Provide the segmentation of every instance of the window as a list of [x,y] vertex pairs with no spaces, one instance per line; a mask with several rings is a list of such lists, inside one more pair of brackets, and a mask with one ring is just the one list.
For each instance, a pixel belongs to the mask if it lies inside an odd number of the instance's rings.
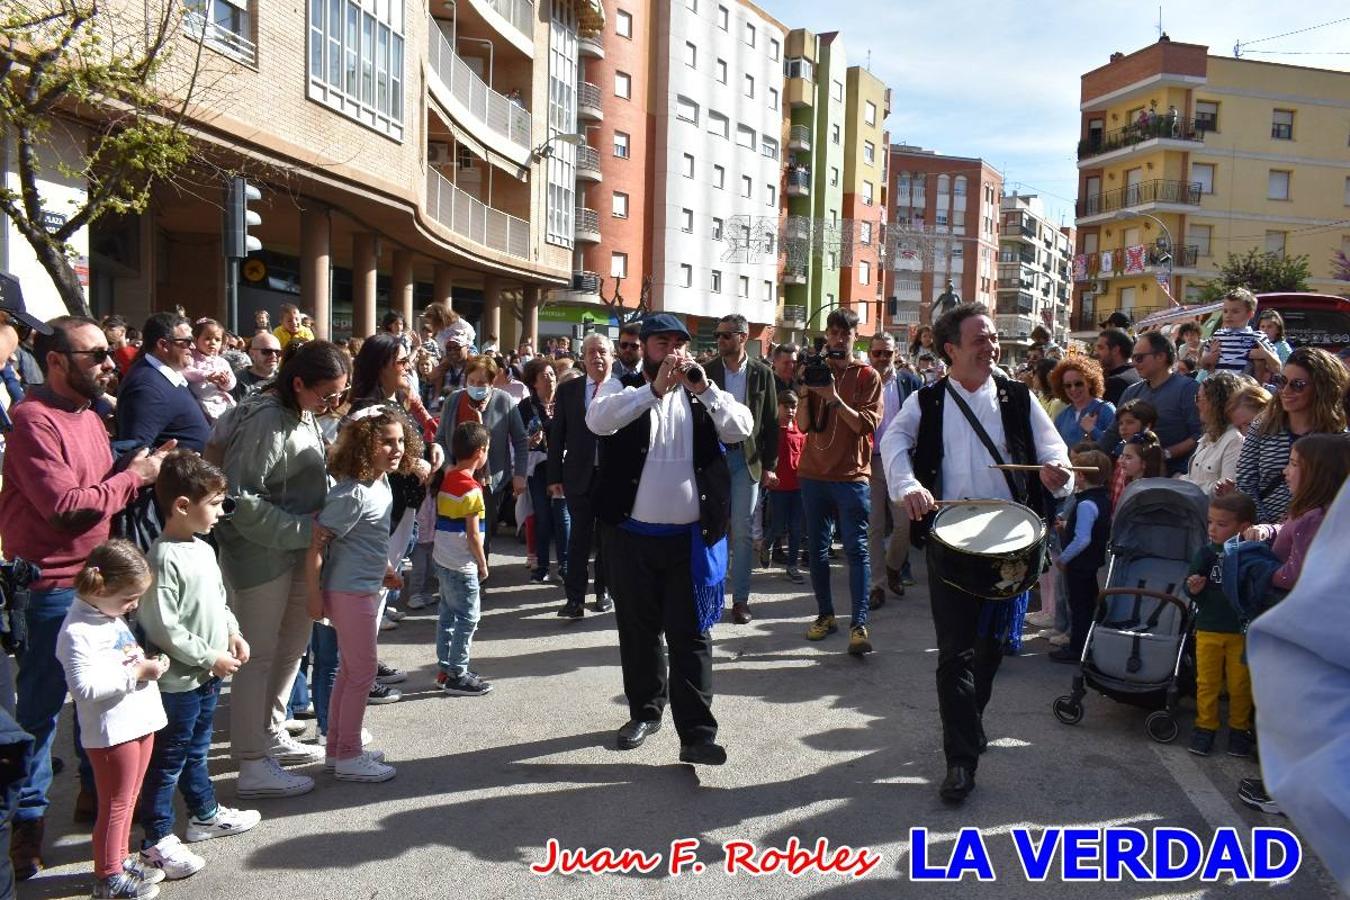
[[611,277],[620,278],[626,278],[628,274],[628,254],[621,252],[611,252]]
[[836,145],[841,144],[841,127],[838,123],[832,125],[831,138],[831,142]]
[[830,167],[830,178],[829,182],[830,186],[838,186],[840,182],[840,171],[838,167]]
[[1203,132],[1218,132],[1218,125],[1219,103],[1207,101],[1197,101],[1195,105],[1195,125],[1197,130]]
[[745,198],[749,198],[752,196],[753,186],[753,179],[749,176],[742,176],[742,191],[741,196]]
[[749,46],[754,47],[756,44],[756,30],[753,24],[747,22],[745,28],[745,41]]
[[689,178],[694,178],[694,167],[695,161],[693,155],[686,153],[682,157],[683,173],[684,177]]
[[762,137],[761,150],[764,157],[771,159],[778,159],[778,142],[775,140],[766,136]]
[[1196,247],[1196,256],[1201,257],[1210,257],[1212,244],[1212,226],[1206,225],[1189,225],[1187,229],[1187,244]]
[[614,91],[615,95],[621,98],[627,99],[631,97],[631,76],[626,73],[620,72],[616,72],[614,76]]
[[615,131],[613,139],[613,156],[628,159],[629,155],[630,137],[628,133]]
[[872,236],[872,223],[864,221],[860,223],[860,242],[865,245],[871,244]]
[[710,110],[708,116],[708,121],[707,130],[711,133],[724,138],[729,138],[729,121],[727,117],[715,111]]
[[869,164],[875,164],[875,144],[865,140],[863,150],[864,161]]
[[717,19],[719,28],[724,31],[728,31],[729,21],[729,14],[728,9],[724,6],[719,6],[718,9]]
[[722,272],[718,270],[711,270],[711,292],[720,294],[722,289]]
[[[577,98],[577,11],[562,4],[553,4],[548,24],[548,80],[547,119],[551,132],[572,131],[576,120]],[[545,182],[545,241],[552,245],[569,248],[574,246],[576,198],[575,154],[558,152],[548,158]]]
[[800,57],[785,59],[785,74],[787,78],[801,78],[814,81],[814,62]]
[[755,144],[755,133],[754,129],[748,126],[738,124],[737,133],[737,145],[744,148],[754,149]]
[[775,111],[779,109],[779,90],[775,88],[769,88],[768,94],[769,96],[769,106],[770,110]]
[[1265,253],[1281,257],[1285,255],[1287,233],[1283,231],[1265,231]]
[[1273,113],[1271,139],[1286,140],[1292,140],[1292,134],[1294,118],[1294,112],[1290,110],[1275,109]]
[[685,46],[684,61],[687,66],[693,68],[697,67],[697,46],[691,42],[686,42]]
[[712,240],[719,241],[723,239],[724,229],[724,219],[713,216],[712,223]]
[[866,260],[860,260],[858,266],[858,278],[859,284],[864,285],[870,284],[870,262]]
[[692,287],[693,273],[691,264],[680,264],[680,286],[686,288]]
[[776,185],[772,184],[766,185],[767,191],[767,205],[773,207],[777,205]]
[[713,169],[713,183],[715,188],[720,189],[725,189],[725,167],[720,165],[714,164]]
[[698,125],[698,113],[699,109],[697,104],[688,98],[681,96],[677,98],[677,107],[676,114],[678,119]]
[[775,38],[770,38],[770,59],[773,61],[778,61],[780,57],[781,49],[779,40]]
[[627,218],[629,213],[629,194],[616,191],[612,195],[612,216],[616,218]]
[[1200,190],[1202,194],[1214,194],[1214,186],[1215,164],[1191,163],[1191,181],[1200,184]]
[[1343,202],[1345,206],[1350,206],[1350,176],[1345,179]]
[[632,39],[633,19],[631,14],[622,10],[618,10],[616,17],[616,32],[620,37]]
[[864,120],[866,125],[871,126],[875,126],[877,117],[877,109],[875,104],[870,101],[866,101],[864,108]]
[[[353,0],[310,0],[310,47],[308,96],[313,99],[398,141],[403,139],[404,89],[404,4],[399,0],[379,5],[378,15]],[[191,16],[200,16],[209,38],[219,38],[232,56],[255,56],[245,35],[249,28],[246,4],[236,5],[219,0],[198,0],[188,5]]]
[[1290,172],[1282,170],[1270,170],[1268,178],[1268,199],[1277,200],[1290,200]]
[[749,280],[748,276],[739,276],[738,281],[738,297],[748,299],[749,295]]
[[693,210],[684,207],[681,211],[681,230],[686,233],[693,233]]
[[844,85],[842,81],[836,80],[832,80],[831,87],[831,98],[837,101],[844,101]]
[[716,59],[715,72],[717,81],[722,84],[727,84],[728,70],[727,62],[722,59]]
[[[204,42],[215,50],[251,65],[256,62],[256,48],[251,39],[252,32],[247,0],[185,0],[187,17],[184,26],[194,38],[204,37]],[[311,70],[322,77],[325,70],[322,59],[325,41],[322,31],[322,19],[325,9],[321,2],[310,10],[316,18],[311,24],[315,30],[315,40],[311,46]],[[339,26],[338,35],[340,40],[341,30]]]
[[748,74],[744,76],[744,92],[746,97],[753,98],[755,95],[755,81],[753,76]]
[[872,182],[868,181],[863,181],[863,201],[865,205],[870,206],[874,203],[874,187]]
[[774,297],[774,286],[772,281],[766,280],[762,282],[763,286],[763,291],[762,296],[765,301],[772,301]]

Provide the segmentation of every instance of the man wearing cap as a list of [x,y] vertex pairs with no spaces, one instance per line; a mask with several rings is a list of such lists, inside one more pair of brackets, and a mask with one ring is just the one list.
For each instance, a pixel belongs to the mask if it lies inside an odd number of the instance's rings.
[[711,627],[722,614],[731,479],[722,444],[740,444],[751,435],[755,422],[749,409],[712,383],[686,350],[690,335],[682,323],[669,313],[655,313],[644,318],[639,334],[642,351],[642,374],[604,382],[586,411],[586,424],[600,439],[600,481],[607,487],[595,495],[595,513],[601,523],[607,579],[615,603],[624,686],[631,718],[616,734],[619,749],[634,749],[659,728],[668,697],[681,745],[681,762],[721,765],[727,752],[715,742],[718,724],[711,711]]

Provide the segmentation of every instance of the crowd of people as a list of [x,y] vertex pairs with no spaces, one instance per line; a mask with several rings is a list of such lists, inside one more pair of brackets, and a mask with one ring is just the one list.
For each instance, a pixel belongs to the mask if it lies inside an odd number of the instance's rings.
[[[205,766],[222,686],[229,682],[229,752],[240,768],[236,796],[246,801],[306,794],[316,782],[296,767],[321,764],[337,781],[384,782],[397,774],[362,724],[367,704],[398,702],[405,674],[379,660],[378,637],[412,610],[436,607],[436,685],[449,695],[484,696],[494,685],[472,667],[472,645],[501,527],[523,535],[530,581],[561,585],[561,619],[614,611],[629,718],[614,737],[621,750],[640,746],[670,708],[685,763],[724,763],[713,712],[712,625],[752,623],[752,571],[777,568],[794,585],[808,580],[815,605],[803,637],[824,643],[846,623],[833,601],[831,567],[847,567],[846,653],[861,657],[875,649],[869,616],[915,583],[914,548],[931,546],[931,515],[942,503],[971,497],[1016,501],[1043,515],[1053,531],[1050,566],[1033,590],[1009,602],[974,594],[925,565],[938,644],[937,687],[948,771],[939,793],[954,804],[969,795],[986,741],[982,719],[1001,660],[1028,638],[1047,638],[1054,662],[1081,661],[1116,506],[1132,481],[1183,478],[1210,495],[1209,544],[1184,587],[1197,609],[1198,714],[1189,749],[1203,756],[1216,744],[1219,692],[1228,692],[1228,753],[1248,757],[1256,747],[1240,620],[1217,587],[1218,557],[1233,536],[1268,542],[1275,558],[1271,596],[1292,588],[1323,515],[1347,474],[1345,357],[1284,343],[1278,314],[1251,328],[1256,299],[1241,289],[1225,298],[1222,326],[1207,340],[1191,325],[1171,335],[1105,326],[1089,354],[1057,346],[1043,330],[1016,372],[1001,367],[998,335],[985,307],[962,303],[903,343],[880,332],[860,352],[857,314],[835,308],[813,348],[780,343],[759,359],[745,317],[731,313],[717,321],[715,350],[695,357],[683,321],[663,312],[581,339],[522,340],[512,353],[438,302],[411,328],[399,313],[386,314],[377,333],[338,344],[318,339],[296,306],[258,313],[247,341],[211,319],[157,312],[136,331],[118,316],[0,323],[7,404],[0,528],[4,556],[36,566],[6,624],[18,679],[0,665],[0,698],[33,743],[15,787],[10,858],[20,880],[40,872],[57,722],[68,692],[76,702],[77,816],[94,825],[95,897],[154,897],[161,880],[188,877],[207,863],[189,844],[248,831],[261,814],[218,804]],[[180,839],[173,818],[175,787],[191,815]],[[1258,780],[1243,786],[1244,800],[1272,808]],[[127,854],[134,817],[144,830],[136,852]],[[296,739],[315,718],[316,744]]]

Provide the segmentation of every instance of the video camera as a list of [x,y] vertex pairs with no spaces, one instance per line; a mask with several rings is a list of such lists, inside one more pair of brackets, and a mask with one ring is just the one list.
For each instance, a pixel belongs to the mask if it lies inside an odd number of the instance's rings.
[[801,361],[802,369],[801,378],[802,384],[808,387],[826,387],[832,383],[834,376],[829,360],[847,359],[849,352],[845,349],[825,349],[826,341],[824,337],[816,337],[814,343],[814,351],[804,352]]
[[19,652],[27,646],[27,613],[30,585],[42,576],[38,567],[22,559],[5,560],[0,557],[0,641],[7,652]]

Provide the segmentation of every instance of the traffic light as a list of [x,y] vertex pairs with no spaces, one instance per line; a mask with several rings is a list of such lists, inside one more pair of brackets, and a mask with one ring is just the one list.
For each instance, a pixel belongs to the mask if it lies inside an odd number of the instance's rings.
[[258,188],[250,184],[242,176],[231,176],[227,184],[224,239],[225,256],[230,259],[243,259],[250,253],[262,248],[261,240],[249,233],[249,229],[260,225],[262,220],[258,213],[248,208],[248,203],[262,199]]

